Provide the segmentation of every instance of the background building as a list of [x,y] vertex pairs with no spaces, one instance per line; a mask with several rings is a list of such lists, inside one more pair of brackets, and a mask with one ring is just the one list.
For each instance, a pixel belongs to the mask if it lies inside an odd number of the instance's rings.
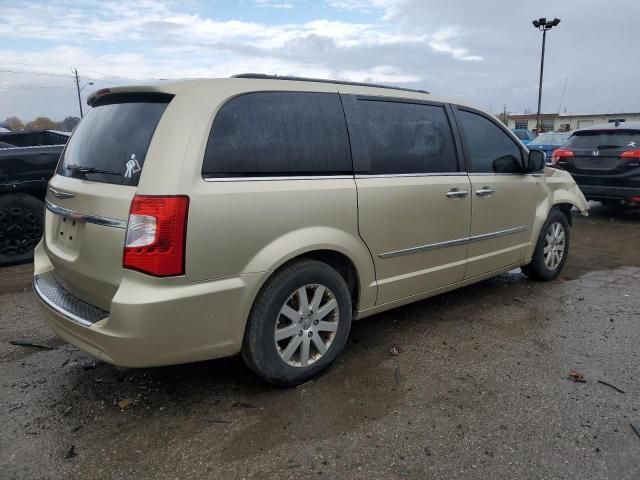
[[[619,121],[640,121],[640,113],[617,113],[595,114],[555,113],[557,114],[541,114],[541,131],[568,131],[588,127],[595,124]],[[535,113],[529,114],[509,114],[508,119],[508,127],[511,128],[534,130],[536,127],[537,118]]]

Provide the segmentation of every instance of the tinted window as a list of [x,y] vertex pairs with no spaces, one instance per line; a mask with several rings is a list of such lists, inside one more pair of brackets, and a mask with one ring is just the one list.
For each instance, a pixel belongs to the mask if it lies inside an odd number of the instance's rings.
[[[151,139],[168,102],[133,102],[102,105],[90,110],[76,128],[67,145],[57,170],[59,175],[76,177],[98,182],[128,185],[137,185]],[[77,169],[70,169],[69,167],[93,168],[113,173],[83,173]]]
[[450,127],[443,107],[439,106],[382,101],[359,100],[358,104],[362,123],[362,134],[365,138],[369,161],[369,168],[367,173],[378,174],[453,172],[458,170],[454,144]]
[[261,92],[239,96],[225,104],[215,118],[208,142],[203,165],[203,175],[216,177],[225,176],[300,175],[351,173],[352,169],[346,124],[338,94],[290,92]]
[[521,173],[521,151],[511,137],[503,130],[487,118],[477,114],[461,110],[459,112],[465,137],[473,172],[492,173]]
[[591,131],[576,132],[569,139],[564,146],[568,148],[587,149],[593,149],[634,148],[640,148],[640,131],[628,130],[621,130],[609,131],[595,130]]

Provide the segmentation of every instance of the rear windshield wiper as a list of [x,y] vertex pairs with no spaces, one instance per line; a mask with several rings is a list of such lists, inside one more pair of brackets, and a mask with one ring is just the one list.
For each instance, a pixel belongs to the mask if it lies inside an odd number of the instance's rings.
[[108,170],[98,169],[94,167],[89,167],[77,165],[66,165],[66,169],[70,171],[82,174],[102,174],[122,176],[122,173]]

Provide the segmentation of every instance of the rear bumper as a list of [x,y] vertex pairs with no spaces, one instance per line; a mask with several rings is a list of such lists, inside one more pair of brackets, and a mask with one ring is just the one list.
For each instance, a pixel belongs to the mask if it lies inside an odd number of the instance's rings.
[[192,362],[233,355],[239,353],[253,293],[258,287],[259,274],[243,275],[208,282],[190,283],[184,277],[157,279],[136,272],[124,271],[120,287],[112,301],[110,312],[103,312],[107,316],[99,320],[82,318],[78,313],[95,307],[85,303],[84,307],[59,301],[65,293],[73,298],[69,292],[59,291],[57,297],[39,287],[36,279],[43,274],[55,278],[55,272],[46,269],[47,259],[40,244],[36,250],[36,276],[34,280],[34,291],[42,306],[48,325],[59,337],[98,358],[112,364],[127,367],[149,367]]
[[640,196],[640,188],[626,187],[611,187],[605,186],[583,185],[577,184],[587,199],[598,200],[606,199],[623,200],[628,200],[633,196]]

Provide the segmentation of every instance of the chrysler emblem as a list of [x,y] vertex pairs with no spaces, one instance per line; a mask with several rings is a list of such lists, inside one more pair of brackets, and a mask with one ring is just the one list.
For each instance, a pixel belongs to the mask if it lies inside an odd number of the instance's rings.
[[600,151],[599,150],[595,150],[593,151],[592,152],[592,156],[596,157],[600,155]]

